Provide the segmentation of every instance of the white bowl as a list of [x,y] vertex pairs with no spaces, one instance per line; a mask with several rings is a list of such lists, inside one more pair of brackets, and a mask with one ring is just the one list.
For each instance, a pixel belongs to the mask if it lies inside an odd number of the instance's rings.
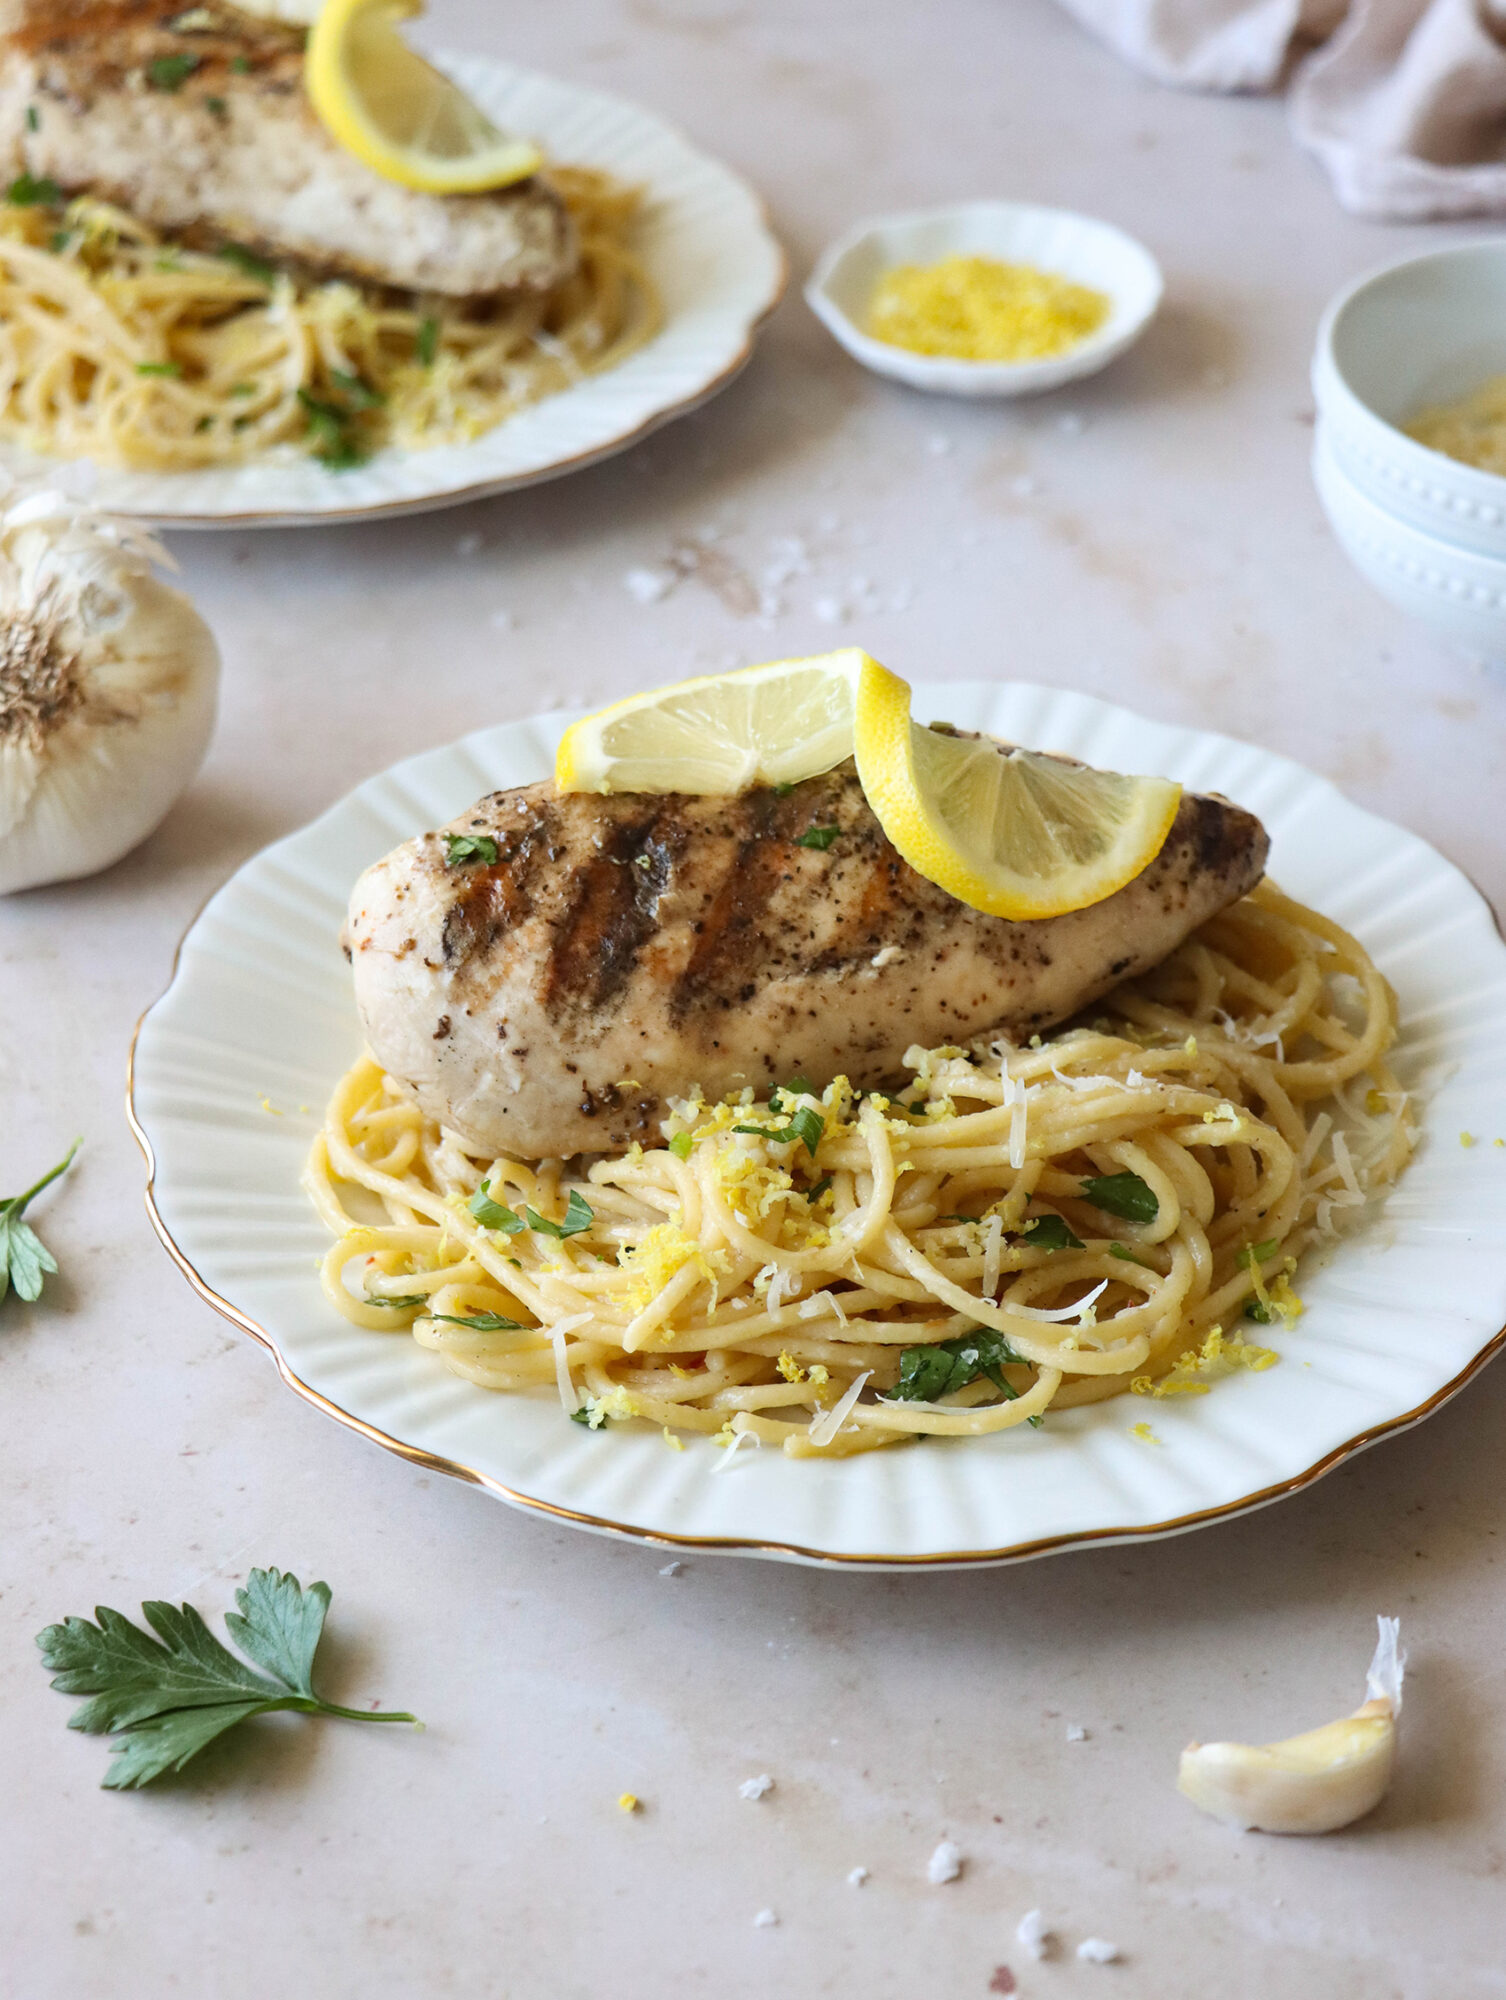
[[[981,201],[864,221],[826,249],[806,286],[807,302],[846,350],[867,367],[921,390],[974,397],[1009,397],[1046,391],[1105,367],[1140,336],[1156,312],[1164,286],[1159,266],[1144,246],[1109,223],[1072,212],[1003,201]],[[1037,267],[1108,294],[1112,311],[1101,328],[1059,356],[1022,362],[987,362],[924,356],[874,338],[864,330],[874,288],[883,271],[901,263],[933,264],[953,254],[978,254]]]
[[1362,575],[1392,603],[1474,652],[1495,660],[1506,659],[1506,559],[1485,555],[1428,534],[1383,507],[1357,486],[1335,456],[1329,425],[1321,421],[1314,447],[1313,472],[1319,496],[1338,541]]
[[1488,556],[1506,558],[1506,478],[1467,466],[1411,440],[1399,429],[1420,407],[1461,397],[1492,375],[1506,373],[1506,236],[1435,251],[1394,264],[1357,282],[1330,304],[1320,327],[1313,369],[1313,389],[1333,460],[1359,492],[1423,533]]

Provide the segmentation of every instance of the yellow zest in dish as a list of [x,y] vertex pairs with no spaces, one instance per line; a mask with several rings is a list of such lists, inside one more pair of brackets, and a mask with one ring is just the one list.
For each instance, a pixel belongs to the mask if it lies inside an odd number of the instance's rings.
[[878,340],[919,354],[971,360],[1018,362],[1052,357],[1066,352],[1099,329],[1111,312],[1109,296],[1046,271],[976,255],[953,255],[931,266],[897,265],[880,277],[871,304],[867,331]]
[[306,86],[315,111],[336,141],[375,172],[410,189],[437,194],[475,193],[499,189],[533,175],[543,162],[536,145],[501,133],[468,96],[406,44],[395,24],[423,14],[422,0],[326,0],[310,32],[305,63]]
[[1468,465],[1499,475],[1506,475],[1506,374],[1490,378],[1467,395],[1452,402],[1422,409],[1403,427],[1405,434],[1426,447]]
[[1021,749],[1004,752],[993,739],[961,736],[912,724],[909,686],[880,667],[864,683],[854,725],[857,766],[866,796],[890,841],[914,869],[971,907],[1012,920],[1048,918],[1102,901],[1142,872],[1163,846],[1181,803],[1181,786],[1167,779],[1122,776]]

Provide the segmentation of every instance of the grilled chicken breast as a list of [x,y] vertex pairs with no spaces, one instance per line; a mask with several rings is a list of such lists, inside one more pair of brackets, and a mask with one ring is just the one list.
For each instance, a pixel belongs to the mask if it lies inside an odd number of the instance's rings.
[[383,179],[340,147],[321,125],[302,86],[303,31],[219,4],[173,6],[171,0],[2,0],[0,12],[0,149],[11,171],[53,181],[69,195],[87,191],[132,212],[154,228],[217,243],[232,240],[270,256],[401,288],[463,297],[551,287],[573,270],[577,256],[572,228],[560,198],[536,179],[492,194],[444,196],[415,192]]
[[[360,1016],[373,1054],[427,1112],[481,1152],[539,1159],[656,1140],[667,1100],[700,1085],[710,1099],[804,1074],[819,1088],[841,1073],[870,1086],[897,1074],[908,1045],[952,1043],[998,1028],[1018,1037],[1063,1019],[1167,955],[1190,931],[1256,885],[1269,847],[1258,819],[1218,797],[1185,796],[1163,851],[1141,876],[1098,905],[1053,919],[1015,923],[974,911],[914,872],[885,838],[850,763],[781,795],[766,788],[735,797],[558,795],[550,782],[489,795],[445,830],[410,840],[364,873],[353,892],[346,934]],[[446,833],[494,840],[497,860],[448,863]],[[797,843],[813,826],[840,829],[825,851]]]

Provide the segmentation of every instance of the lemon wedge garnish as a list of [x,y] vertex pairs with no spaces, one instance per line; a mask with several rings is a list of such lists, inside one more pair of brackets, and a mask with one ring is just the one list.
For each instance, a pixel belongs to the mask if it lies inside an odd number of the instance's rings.
[[557,751],[555,781],[560,792],[630,792],[733,796],[752,787],[794,783],[826,771],[854,754],[866,798],[892,844],[918,872],[973,908],[1013,919],[1049,917],[1103,900],[1142,871],[1162,847],[1177,811],[1182,789],[1171,781],[1101,772],[1042,755],[912,725],[909,686],[857,648],[783,661],[688,681],[627,699],[571,726]]
[[1368,1700],[1352,1715],[1284,1741],[1258,1746],[1227,1742],[1190,1745],[1180,1759],[1178,1788],[1203,1810],[1240,1828],[1290,1834],[1311,1834],[1336,1830],[1362,1817],[1379,1803],[1389,1785],[1394,1765],[1404,1663],[1398,1648],[1398,1620],[1379,1618],[1379,1640],[1367,1679]]
[[326,0],[310,32],[305,63],[306,87],[317,114],[338,143],[381,176],[415,190],[440,195],[496,190],[532,175],[543,162],[538,148],[499,131],[466,94],[407,45],[395,24],[423,13],[422,0]]
[[1106,773],[1029,750],[1003,748],[992,739],[959,736],[912,723],[909,686],[880,667],[865,681],[855,715],[855,753],[864,791],[889,840],[915,870],[973,908],[1011,920],[1038,919],[1059,915],[1102,901],[1141,873],[1161,849],[1178,811],[1182,788],[1171,780]]
[[561,792],[634,792],[732,796],[753,787],[794,783],[832,768],[853,754],[854,715],[867,685],[886,671],[856,647],[821,656],[774,662],[720,675],[699,678],[629,698],[571,726],[558,746],[554,781]]

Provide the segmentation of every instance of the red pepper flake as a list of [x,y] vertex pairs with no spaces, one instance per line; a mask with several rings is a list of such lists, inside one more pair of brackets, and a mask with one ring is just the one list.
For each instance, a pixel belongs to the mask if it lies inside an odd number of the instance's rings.
[[1016,1980],[1010,1968],[1006,1965],[1000,1965],[995,1968],[988,1987],[989,1993],[1000,1995],[1014,1995],[1017,1990]]

